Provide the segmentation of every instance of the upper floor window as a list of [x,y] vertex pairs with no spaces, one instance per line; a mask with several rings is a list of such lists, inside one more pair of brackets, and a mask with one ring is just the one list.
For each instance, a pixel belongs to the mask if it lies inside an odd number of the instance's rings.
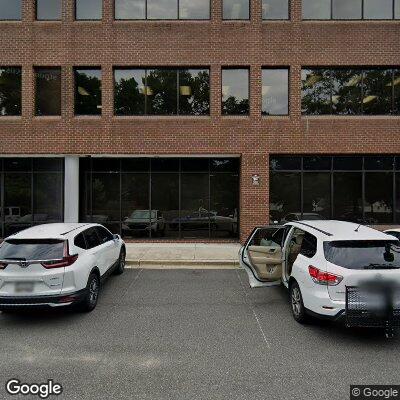
[[35,114],[39,116],[56,116],[61,115],[61,68],[56,67],[54,68],[35,68]]
[[222,115],[249,115],[249,69],[239,69],[227,68],[222,70]]
[[21,8],[21,0],[0,0],[0,20],[21,20],[22,13]]
[[250,17],[250,0],[223,0],[223,19],[228,20],[248,20]]
[[262,70],[262,114],[267,115],[288,115],[289,111],[288,89],[289,81],[289,69],[275,69],[269,68]]
[[61,20],[61,16],[62,14],[61,10],[62,6],[62,0],[36,0],[36,16],[37,20]]
[[21,115],[21,89],[22,85],[21,74],[21,67],[0,67],[0,116],[17,116]]
[[393,19],[400,18],[399,11],[400,0],[303,0],[303,19],[310,19],[321,20],[325,19],[344,20],[359,20],[363,19],[367,20],[382,19]]
[[289,0],[262,0],[262,18],[265,20],[285,20],[289,19]]
[[210,19],[210,0],[115,0],[115,18],[121,20],[159,19]]
[[210,106],[210,94],[209,69],[185,69],[156,68],[152,69],[114,69],[115,88],[114,107],[115,115],[208,115]]
[[351,69],[337,68],[321,68],[317,69],[302,69],[302,112],[306,115],[322,115],[326,114],[343,115],[377,115],[400,114],[400,89],[400,69],[386,68],[355,68]]
[[75,16],[76,20],[102,20],[102,14],[103,0],[76,0],[75,9]]
[[102,97],[101,84],[101,68],[86,68],[77,68],[74,70],[75,80],[75,115],[101,115],[102,102],[101,95]]

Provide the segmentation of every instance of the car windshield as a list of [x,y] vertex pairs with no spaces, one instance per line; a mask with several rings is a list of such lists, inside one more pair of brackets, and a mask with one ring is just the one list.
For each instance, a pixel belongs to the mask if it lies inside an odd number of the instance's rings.
[[[136,210],[131,214],[130,218],[135,219],[149,219],[150,217],[150,211],[148,210]],[[152,211],[151,214],[151,218],[155,218],[156,216],[156,211]]]
[[393,269],[400,268],[400,241],[382,241],[377,240],[363,241],[340,241],[324,242],[324,249],[325,257],[327,261],[339,266],[350,269]]
[[42,240],[8,239],[1,244],[0,251],[0,260],[53,260],[62,259],[64,255],[64,241],[60,240],[50,240],[48,239]]

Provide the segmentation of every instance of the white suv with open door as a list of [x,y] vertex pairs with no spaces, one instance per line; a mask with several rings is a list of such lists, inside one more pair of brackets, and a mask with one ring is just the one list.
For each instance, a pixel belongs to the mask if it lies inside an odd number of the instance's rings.
[[327,221],[304,221],[292,222],[280,227],[272,226],[255,228],[239,253],[241,266],[247,271],[250,287],[265,287],[283,284],[290,292],[290,299],[294,318],[299,322],[304,322],[309,315],[335,319],[345,317],[348,326],[377,326],[383,327],[399,325],[400,317],[400,301],[398,288],[400,284],[400,243],[397,238],[367,227],[347,222],[325,220]]
[[78,224],[57,223],[36,226],[24,230],[5,239],[0,247],[0,310],[7,311],[24,308],[57,307],[74,304],[83,310],[90,311],[94,309],[97,303],[101,282],[112,272],[120,274],[124,271],[126,250],[125,245],[119,235],[114,235],[101,225],[97,224]]

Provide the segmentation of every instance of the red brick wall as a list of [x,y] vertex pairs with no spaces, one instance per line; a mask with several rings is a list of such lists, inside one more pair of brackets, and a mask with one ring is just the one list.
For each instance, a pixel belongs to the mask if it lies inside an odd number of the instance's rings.
[[[237,154],[242,156],[241,205],[241,239],[243,240],[254,225],[266,223],[268,219],[268,153],[399,153],[400,117],[301,117],[300,79],[302,66],[327,65],[400,65],[400,21],[359,21],[345,22],[331,21],[321,22],[301,21],[301,0],[292,0],[290,21],[261,21],[261,0],[252,0],[251,21],[239,22],[222,21],[221,8],[222,0],[212,0],[212,21],[113,21],[113,0],[104,0],[103,22],[79,22],[73,20],[74,0],[64,0],[63,22],[34,21],[34,1],[24,0],[23,22],[0,22],[0,65],[23,65],[23,116],[17,118],[1,117],[0,122],[0,154],[205,154]],[[211,117],[113,117],[113,85],[112,66],[211,66]],[[221,66],[250,66],[251,80],[251,117],[220,117]],[[72,66],[102,66],[103,72],[103,117],[74,117]],[[261,67],[263,66],[290,66],[290,117],[261,117]],[[33,66],[63,66],[62,117],[34,117],[34,103]],[[258,188],[251,185],[251,174],[260,174],[261,184]]]

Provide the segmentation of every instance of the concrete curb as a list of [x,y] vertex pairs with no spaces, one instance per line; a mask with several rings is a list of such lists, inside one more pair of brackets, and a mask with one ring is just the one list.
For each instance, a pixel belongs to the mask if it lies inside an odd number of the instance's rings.
[[202,269],[239,269],[239,262],[235,260],[195,260],[190,260],[126,260],[126,268],[135,269]]

